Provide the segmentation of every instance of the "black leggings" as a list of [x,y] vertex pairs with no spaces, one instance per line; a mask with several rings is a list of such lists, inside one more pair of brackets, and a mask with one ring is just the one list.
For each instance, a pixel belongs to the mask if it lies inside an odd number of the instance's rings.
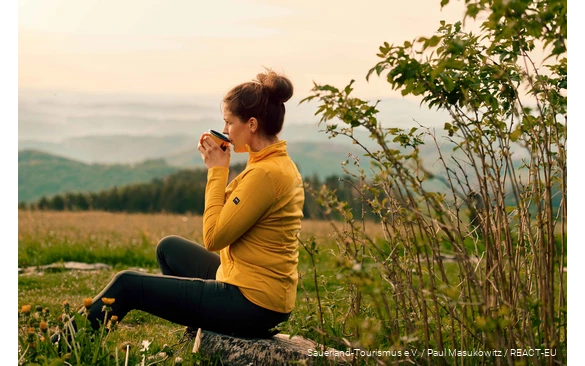
[[266,338],[278,333],[270,329],[289,319],[290,313],[282,313],[269,310],[254,304],[243,296],[238,287],[215,280],[216,271],[221,262],[218,255],[193,242],[177,236],[167,236],[158,243],[156,250],[156,258],[163,275],[156,275],[127,270],[118,273],[110,283],[94,298],[88,317],[95,329],[104,321],[102,297],[114,298],[111,315],[116,315],[120,321],[131,310],[140,310],[182,325],[240,337]]

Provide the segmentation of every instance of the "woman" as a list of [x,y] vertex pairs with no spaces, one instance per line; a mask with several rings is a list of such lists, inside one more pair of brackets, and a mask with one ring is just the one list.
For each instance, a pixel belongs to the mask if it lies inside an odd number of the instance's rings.
[[120,321],[130,310],[141,310],[182,325],[242,337],[269,337],[276,333],[274,327],[288,319],[295,303],[297,287],[297,234],[300,230],[304,197],[302,179],[294,163],[287,154],[286,143],[277,137],[282,128],[285,112],[284,103],[292,97],[293,87],[289,79],[270,71],[258,75],[256,80],[240,84],[229,91],[223,100],[224,133],[229,137],[235,152],[249,152],[247,167],[227,186],[231,149],[222,150],[207,134],[202,135],[198,148],[208,170],[203,223],[203,246],[176,236],[165,237],[157,245],[156,256],[163,275],[154,275],[128,271],[119,272],[109,285],[95,298],[89,310],[89,318],[95,328],[103,321],[102,298],[114,298],[111,315],[116,315]]

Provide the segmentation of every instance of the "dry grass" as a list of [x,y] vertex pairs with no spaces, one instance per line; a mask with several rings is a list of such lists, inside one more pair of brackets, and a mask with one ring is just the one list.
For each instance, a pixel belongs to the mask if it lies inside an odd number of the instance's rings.
[[[168,235],[177,235],[198,242],[202,242],[202,216],[196,215],[161,214],[121,213],[113,213],[97,211],[73,212],[47,211],[24,211],[20,210],[18,216],[18,224],[19,240],[26,236],[33,237],[40,237],[48,234],[77,241],[90,238],[97,241],[101,238],[110,240],[115,239],[130,243],[145,237],[150,243],[156,243],[162,238]],[[324,220],[303,220],[301,238],[306,238],[313,236],[319,239],[329,238],[333,232],[331,224]],[[373,237],[382,234],[381,226],[371,222],[366,224],[368,231]]]
[[86,212],[27,211],[19,211],[18,222],[20,238],[26,235],[35,236],[46,234],[50,234],[60,237],[78,238],[89,237],[119,237],[127,239],[135,237],[139,238],[143,235],[150,241],[155,243],[163,237],[169,235],[179,235],[199,242],[202,237],[202,218],[198,216],[163,214],[139,214],[113,213],[92,211]]

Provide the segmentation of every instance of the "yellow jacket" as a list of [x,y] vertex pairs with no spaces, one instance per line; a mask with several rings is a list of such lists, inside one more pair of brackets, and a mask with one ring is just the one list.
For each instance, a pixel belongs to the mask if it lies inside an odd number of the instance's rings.
[[297,168],[286,152],[286,141],[280,141],[257,152],[249,152],[250,156],[246,168],[226,187],[229,169],[224,167],[212,167],[208,171],[203,222],[203,236],[205,248],[210,251],[220,251],[221,263],[216,275],[216,280],[238,286],[245,297],[255,304],[274,311],[285,313],[291,312],[294,307],[297,289],[298,240],[297,235],[301,227],[302,210],[304,202],[304,193],[302,179]]

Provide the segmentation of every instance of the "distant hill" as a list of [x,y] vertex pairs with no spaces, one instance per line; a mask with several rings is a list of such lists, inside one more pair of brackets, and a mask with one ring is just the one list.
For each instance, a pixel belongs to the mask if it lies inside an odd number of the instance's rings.
[[[19,151],[36,150],[70,159],[78,163],[91,164],[134,164],[147,160],[158,159],[173,167],[184,168],[204,167],[203,162],[197,148],[197,138],[193,135],[147,136],[114,135],[112,136],[92,136],[68,138],[60,142],[53,142],[29,140],[19,142]],[[292,159],[298,165],[302,175],[316,175],[323,178],[329,175],[338,175],[342,174],[340,163],[347,159],[350,152],[361,157],[364,153],[356,146],[341,138],[333,140],[327,139],[326,135],[317,131],[316,126],[306,126],[307,141],[299,141],[298,137],[304,131],[298,126],[294,126],[287,131],[292,140],[287,140],[287,147]],[[245,163],[249,157],[247,153],[232,153],[232,164]],[[296,141],[293,136],[297,136]]]
[[[149,181],[154,178],[162,177],[183,169],[205,167],[196,146],[196,139],[193,135],[144,136],[114,135],[116,136],[92,136],[66,139],[59,143],[36,141],[20,142],[19,150],[19,201],[30,202],[38,199],[43,196],[66,192],[91,192],[128,184]],[[304,177],[317,177],[322,180],[330,176],[339,176],[344,174],[341,165],[343,161],[349,160],[347,167],[350,172],[357,172],[352,159],[348,159],[348,154],[358,157],[362,167],[370,176],[369,161],[364,156],[364,151],[357,145],[352,144],[348,138],[341,136],[328,140],[326,135],[310,129],[316,126],[306,126],[306,141],[299,141],[298,137],[303,133],[299,126],[295,126],[288,131],[287,147],[290,155]],[[435,146],[430,140],[424,145],[420,146],[420,156],[427,169],[440,175],[442,169]],[[243,153],[232,153],[232,164],[246,163],[249,154]],[[428,190],[445,190],[445,185],[436,180],[426,182]],[[453,154],[453,143],[443,142],[441,148],[444,158]],[[358,131],[360,141],[368,141],[366,131]],[[392,148],[398,148],[395,143],[391,143]],[[461,151],[454,153],[461,158]],[[518,158],[516,165],[521,164]],[[369,141],[368,148],[373,144]]]
[[136,164],[116,164],[112,165],[96,164],[88,164],[43,152],[32,150],[19,151],[18,160],[19,202],[30,202],[45,196],[66,192],[91,192],[132,183],[145,182],[157,177],[164,177],[178,170],[178,168],[168,165],[163,159],[151,160]]
[[[18,118],[19,146],[19,201],[34,201],[42,196],[65,192],[96,191],[139,182],[144,182],[173,173],[178,170],[204,167],[197,147],[197,140],[201,133],[211,128],[221,129],[223,124],[220,105],[221,96],[119,95],[40,90],[19,90]],[[340,164],[348,158],[348,152],[360,158],[360,162],[367,172],[368,163],[361,149],[344,136],[331,139],[322,131],[327,125],[318,123],[320,116],[313,115],[320,105],[315,101],[298,105],[300,98],[288,102],[285,123],[280,138],[287,141],[288,150],[303,176],[323,179],[329,176],[343,174]],[[418,125],[436,128],[443,158],[451,156],[462,157],[461,150],[454,151],[452,142],[443,138],[443,124],[452,118],[445,112],[438,112],[403,98],[382,99],[376,108],[381,112],[377,115],[381,127],[410,128]],[[419,155],[425,167],[439,177],[444,176],[444,170],[433,142],[426,137],[426,144],[420,147]],[[471,169],[465,164],[448,159],[447,164],[452,169],[469,175],[472,186],[476,186]],[[356,128],[353,135],[369,148],[377,149],[365,128]],[[529,157],[524,148],[512,147],[516,167],[521,165],[520,159]],[[232,164],[246,163],[248,154],[232,154]],[[445,190],[444,184],[436,180],[427,184],[434,190]],[[387,142],[393,149],[400,149],[389,135]],[[348,169],[356,171],[350,162]]]
[[[138,159],[144,151],[138,147],[141,143],[150,146],[150,153],[158,152],[159,159],[152,159],[137,163],[113,164],[109,163],[89,164],[74,156],[62,156],[66,154],[79,155],[79,150],[68,150],[67,146],[48,143],[43,146],[49,151],[42,151],[29,149],[19,151],[19,202],[32,202],[44,196],[67,192],[93,192],[127,184],[150,181],[151,179],[163,177],[182,169],[200,167],[204,166],[199,153],[195,147],[188,148],[177,154],[171,144],[167,144],[164,138],[139,138],[125,136],[113,139],[101,146],[99,142],[107,139],[96,137],[86,137],[86,145],[80,144],[76,146],[84,147],[86,152],[97,155],[101,153],[111,155],[107,160]],[[342,175],[341,163],[346,160],[349,151],[358,155],[362,153],[355,147],[323,141],[325,142],[288,143],[289,153],[303,176],[317,176],[322,179],[332,175]],[[127,146],[136,146],[139,152],[130,157],[117,151],[116,144]],[[232,153],[232,164],[245,163],[248,157],[246,153],[238,154]],[[172,151],[169,156],[162,155],[166,151]],[[181,146],[180,141],[176,142],[175,149]]]
[[[304,176],[311,176],[315,175],[322,179],[331,175],[342,175],[341,163],[348,158],[348,153],[351,152],[359,156],[363,155],[363,152],[355,146],[350,145],[348,146],[325,141],[323,142],[287,142],[287,149],[291,158],[299,168],[300,173]],[[193,148],[184,151],[178,154],[172,155],[164,158],[166,162],[170,165],[186,168],[204,166],[197,148]],[[231,164],[246,163],[248,158],[248,153],[232,153],[231,158]]]
[[[89,164],[35,150],[19,151],[19,202],[31,203],[37,201],[41,198],[64,193],[93,193],[107,190],[115,187],[120,188],[138,184],[148,185],[156,178],[166,178],[172,175],[197,168],[197,160],[201,158],[196,150],[190,150],[170,158],[168,162],[162,159],[145,161],[137,164]],[[308,142],[306,143],[291,143],[288,147],[289,152],[304,177],[308,179],[324,181],[327,177],[343,175],[340,163],[348,158],[348,151],[360,158],[361,165],[367,172],[369,165],[357,145],[350,149],[346,145]],[[425,185],[429,190],[444,191],[445,185],[436,180],[428,180]],[[240,164],[244,167],[248,154],[234,154],[233,165]],[[429,159],[427,166],[432,171],[440,170],[440,165],[436,160]],[[427,157],[431,157],[432,146],[427,146],[421,153]],[[173,166],[169,162],[183,159],[182,166]],[[554,205],[558,205],[559,197],[555,194],[553,199]],[[507,205],[514,205],[511,195],[507,200]],[[348,164],[349,171],[356,172],[352,163]],[[516,169],[520,164],[520,160],[515,160]],[[453,148],[445,147],[447,151]],[[203,166],[202,162],[198,165]]]
[[[104,164],[117,164],[115,169],[126,169],[128,164],[137,164],[149,160],[157,160],[164,170],[202,167],[203,163],[197,148],[197,142],[201,133],[211,128],[221,129],[223,124],[220,105],[222,96],[189,95],[127,95],[100,93],[69,92],[57,90],[21,90],[18,95],[18,130],[19,152],[34,150],[70,159],[65,168],[44,167],[40,170],[27,171],[25,166],[20,166],[19,179],[19,199],[25,200],[65,189],[83,189],[104,188],[105,174],[85,172],[90,165],[95,172],[106,169]],[[286,103],[287,111],[282,133],[279,137],[287,141],[290,154],[304,176],[316,175],[322,179],[328,176],[342,174],[341,162],[347,159],[348,152],[363,157],[363,152],[348,139],[341,136],[331,140],[322,131],[327,125],[318,123],[321,117],[315,115],[319,103],[314,102],[298,104],[303,95]],[[449,119],[448,115],[430,110],[404,98],[383,99],[377,106],[379,122],[385,127],[409,128],[419,123],[426,126],[439,126]],[[353,133],[363,144],[373,145],[365,129],[356,128]],[[113,185],[144,178],[134,176],[138,172],[134,171],[122,180],[121,174],[109,184]],[[247,162],[247,154],[232,154],[232,164]],[[78,171],[83,177],[61,175],[73,174]],[[41,174],[43,181],[38,183],[36,174]],[[152,178],[151,174],[145,174],[144,179]]]
[[151,159],[159,159],[168,155],[176,154],[197,145],[197,139],[193,136],[183,135],[159,136],[101,135],[96,136],[74,137],[65,139],[60,142],[52,142],[37,140],[27,140],[19,142],[19,151],[28,150],[37,150],[65,157],[85,163],[112,164],[132,164]]
[[[84,163],[119,164],[135,163],[150,159],[166,159],[182,166],[201,165],[202,163],[197,148],[198,141],[200,134],[209,129],[202,126],[183,134],[153,135],[146,134],[142,135],[126,134],[91,135],[75,137],[66,137],[56,141],[40,139],[25,139],[19,141],[19,151],[28,150],[36,150],[73,159]],[[325,127],[320,127],[316,125],[295,125],[285,126],[280,138],[286,140],[289,146],[299,143],[303,144],[308,143],[322,144],[324,151],[331,144],[341,145],[336,150],[342,145],[349,147],[350,149],[356,147],[346,138],[329,139],[325,133],[319,131]],[[361,142],[369,143],[366,131],[356,131],[355,135],[360,137]],[[232,157],[246,162],[245,154],[239,154]]]

